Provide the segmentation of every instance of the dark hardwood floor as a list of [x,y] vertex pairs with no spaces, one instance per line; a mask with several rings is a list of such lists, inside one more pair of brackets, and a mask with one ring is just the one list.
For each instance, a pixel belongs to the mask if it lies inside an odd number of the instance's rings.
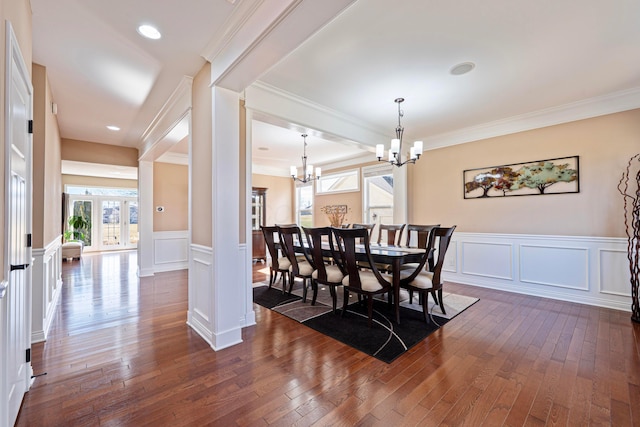
[[33,366],[36,374],[48,373],[38,378],[25,398],[17,426],[199,426],[330,425],[395,426],[468,425],[472,426],[569,425],[640,426],[640,325],[632,324],[629,313],[448,283],[447,290],[479,297],[480,301],[389,365],[374,359],[270,310],[255,305],[257,325],[243,330],[243,343],[216,353],[186,325],[187,297],[187,271],[157,274],[154,278],[137,279],[135,251],[112,254],[84,256],[83,262],[64,263],[62,298],[47,342],[33,345]]

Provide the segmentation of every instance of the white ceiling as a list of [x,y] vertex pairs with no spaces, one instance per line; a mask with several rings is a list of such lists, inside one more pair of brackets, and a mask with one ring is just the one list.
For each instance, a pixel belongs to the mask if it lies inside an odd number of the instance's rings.
[[[459,0],[455,1],[413,0],[359,0],[259,78],[261,82],[314,103],[355,118],[391,136],[398,120],[394,98],[403,97],[405,136],[407,140],[431,138],[508,119],[598,103],[611,104],[621,96],[627,100],[622,108],[640,108],[640,3],[636,0],[542,0],[535,2],[504,0]],[[203,53],[238,6],[247,0],[186,0],[171,2],[114,0],[107,2],[96,0],[31,0],[33,11],[34,61],[47,67],[55,100],[62,137],[137,147],[142,134],[184,75],[193,76],[204,63]],[[359,147],[294,124],[268,120],[252,123],[254,165],[280,169],[299,162],[302,151],[301,132],[308,132],[308,154],[311,162],[322,163],[336,159],[331,155],[352,157],[363,154],[364,140]],[[157,41],[142,39],[135,31],[138,23],[156,23],[164,37]],[[452,67],[468,60],[477,65],[468,75],[451,75]],[[111,123],[123,128],[115,134],[104,127]]]

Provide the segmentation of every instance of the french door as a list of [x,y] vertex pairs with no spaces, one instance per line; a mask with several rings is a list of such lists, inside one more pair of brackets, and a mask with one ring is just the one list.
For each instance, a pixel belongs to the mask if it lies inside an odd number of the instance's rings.
[[138,226],[138,203],[136,198],[126,197],[111,197],[70,195],[70,204],[69,211],[74,215],[83,215],[89,224],[88,229],[83,231],[86,251],[103,251],[136,248],[139,239]]

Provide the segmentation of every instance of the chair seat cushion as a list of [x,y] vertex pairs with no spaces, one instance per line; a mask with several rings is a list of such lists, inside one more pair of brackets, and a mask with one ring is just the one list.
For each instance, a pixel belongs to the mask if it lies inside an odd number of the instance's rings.
[[[378,280],[374,273],[370,271],[360,271],[359,273],[361,284],[362,290],[369,292],[375,292],[382,289],[383,286]],[[349,277],[347,274],[342,281],[342,285],[349,286]],[[391,282],[392,278],[390,275],[382,274],[382,277]]]
[[[339,268],[335,265],[325,265],[327,276],[327,282],[336,283],[341,283],[344,276]],[[314,270],[312,274],[312,279],[318,279],[318,270]]]
[[[279,259],[278,257],[278,269],[281,270],[286,270],[288,271],[291,266],[291,264],[288,258],[284,257],[280,257]],[[273,263],[271,265],[273,268]]]
[[[415,271],[415,269],[419,267],[420,264],[418,263],[407,263],[401,265],[401,270],[406,270]],[[425,265],[426,267],[426,264]]]
[[[433,288],[433,272],[424,271],[419,274],[416,277],[409,285],[415,288],[422,289],[429,289]],[[401,272],[401,279],[405,272],[404,276],[407,277],[409,276],[411,272],[405,270],[405,271]]]
[[[314,270],[312,266],[306,261],[302,262],[298,262],[298,274],[301,276],[311,276]],[[293,272],[293,266],[290,266],[289,269],[290,272]]]

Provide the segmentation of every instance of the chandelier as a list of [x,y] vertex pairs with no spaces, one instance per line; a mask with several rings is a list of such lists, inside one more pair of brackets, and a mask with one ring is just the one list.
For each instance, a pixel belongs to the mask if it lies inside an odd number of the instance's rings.
[[418,160],[423,152],[423,141],[415,141],[413,147],[411,147],[407,159],[402,162],[402,138],[404,129],[401,123],[401,117],[403,117],[404,113],[401,109],[401,103],[404,102],[404,98],[397,98],[393,101],[398,104],[398,125],[395,130],[396,132],[396,138],[391,140],[391,145],[388,154],[388,159],[383,160],[384,152],[384,144],[376,144],[376,156],[379,161],[387,161],[390,163],[399,167],[409,163],[415,164],[416,160]]
[[303,139],[304,143],[302,161],[302,167],[303,177],[298,179],[297,174],[297,170],[296,166],[290,166],[290,174],[294,181],[305,183],[315,180],[319,180],[321,176],[321,167],[315,168],[315,177],[313,174],[314,169],[312,165],[307,165],[307,161],[306,148],[307,144],[306,140],[307,134],[302,134]]

